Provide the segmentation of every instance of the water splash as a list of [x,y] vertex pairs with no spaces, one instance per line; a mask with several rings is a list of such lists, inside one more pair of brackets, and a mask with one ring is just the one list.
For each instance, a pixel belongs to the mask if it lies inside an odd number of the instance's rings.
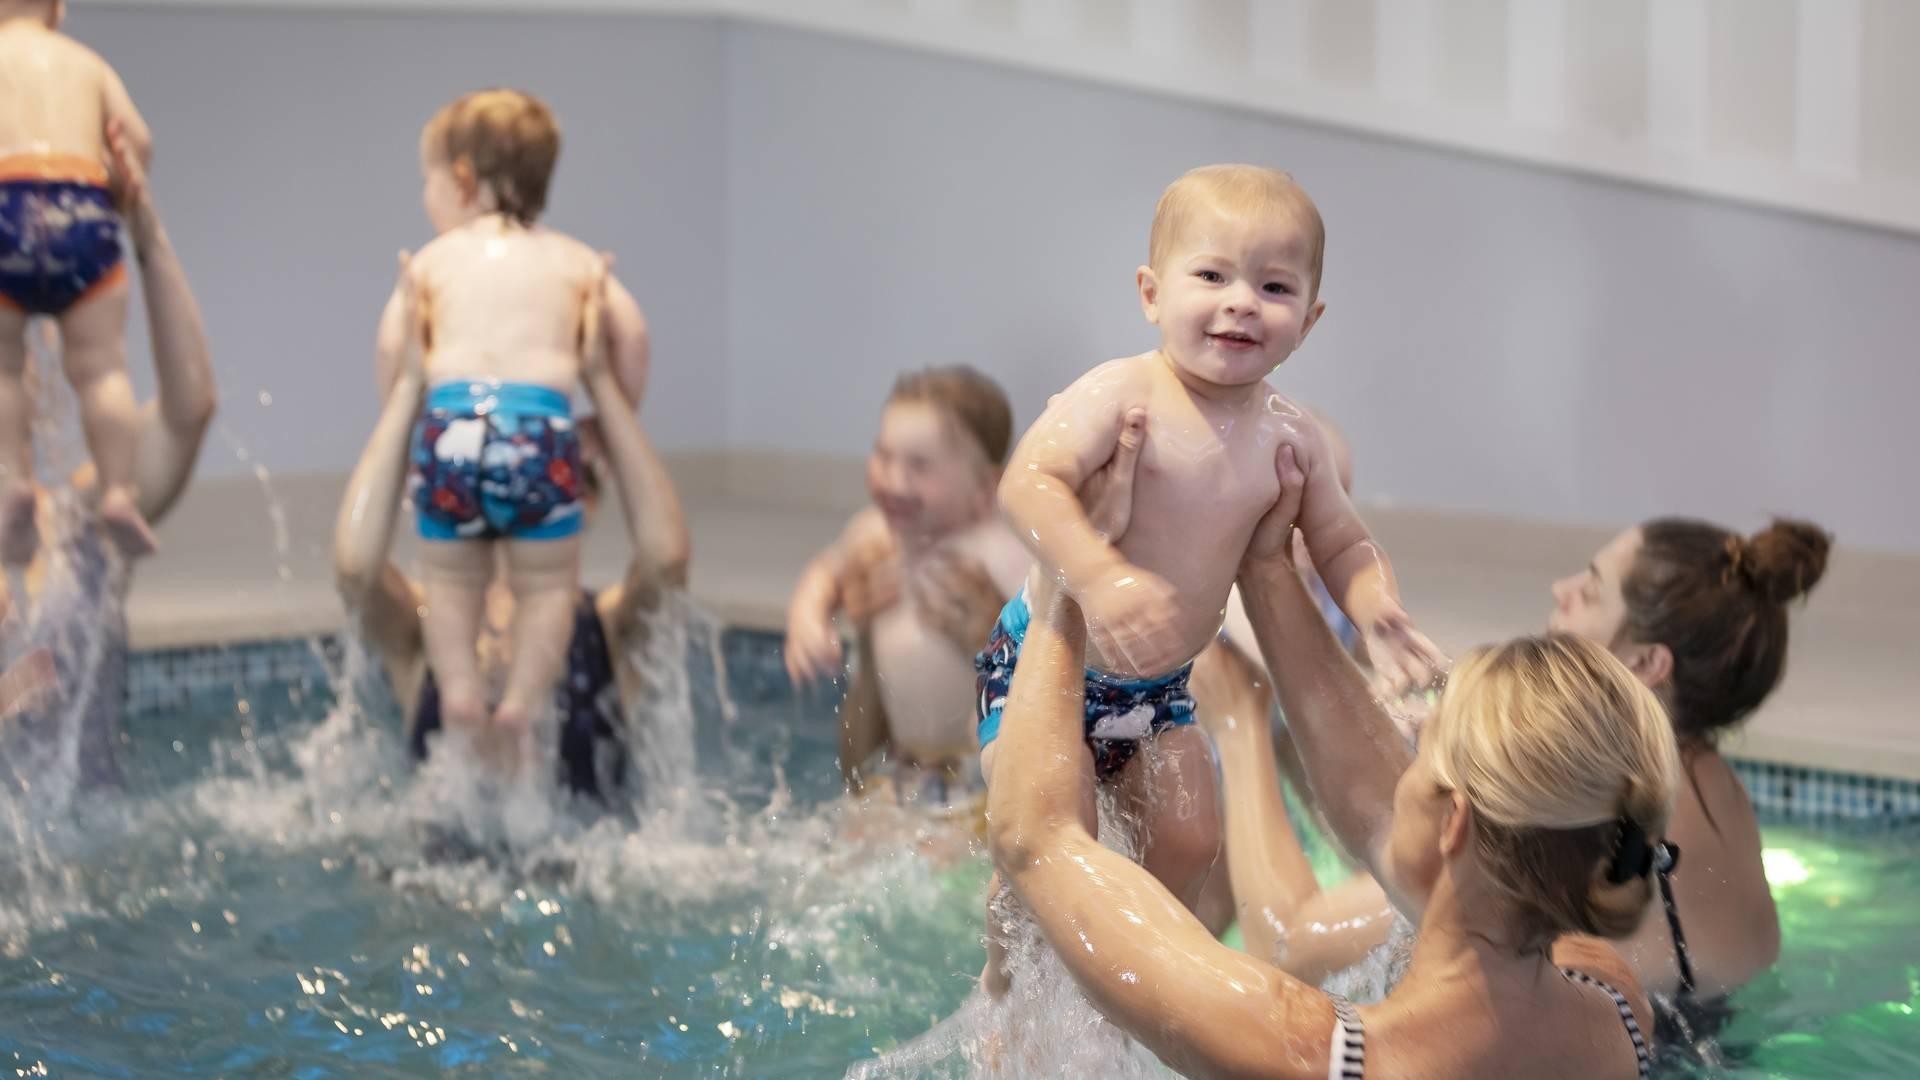
[[[998,1001],[977,989],[959,1009],[921,1037],[848,1071],[848,1076],[860,1080],[932,1077],[1020,1077],[1050,1075],[1125,1077],[1160,1077],[1168,1073],[1152,1053],[1105,1020],[1088,1001],[1011,891],[1003,887],[987,906],[989,919],[1005,944],[1012,985]],[[1099,842],[1130,859],[1137,859],[1141,844],[1141,821],[1122,811],[1109,788],[1098,790]]]

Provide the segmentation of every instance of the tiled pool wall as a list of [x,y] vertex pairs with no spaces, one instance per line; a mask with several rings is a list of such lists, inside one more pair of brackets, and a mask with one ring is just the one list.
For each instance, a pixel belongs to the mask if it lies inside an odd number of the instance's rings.
[[[197,704],[216,704],[229,694],[238,699],[260,684],[326,686],[345,655],[345,644],[335,636],[285,639],[135,652],[129,666],[127,714],[131,720]],[[1770,819],[1901,823],[1920,819],[1920,781],[1863,775],[1795,765],[1734,758],[1732,762],[1762,816]],[[750,701],[770,701],[792,693],[781,657],[781,636],[758,630],[727,629],[720,637],[720,653],[733,697]]]

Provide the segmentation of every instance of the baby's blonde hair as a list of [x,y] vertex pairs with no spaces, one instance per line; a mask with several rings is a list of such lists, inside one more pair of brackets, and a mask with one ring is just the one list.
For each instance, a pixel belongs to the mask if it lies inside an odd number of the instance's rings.
[[1315,203],[1287,171],[1242,164],[1215,164],[1192,169],[1168,186],[1159,200],[1150,232],[1149,266],[1159,272],[1197,211],[1211,209],[1242,217],[1261,218],[1278,215],[1298,220],[1309,237],[1309,298],[1316,296],[1322,273],[1326,227]]
[[1491,883],[1512,904],[1517,943],[1524,950],[1540,950],[1568,931],[1619,940],[1635,932],[1651,897],[1652,879],[1633,865],[1622,883],[1611,879],[1626,822],[1653,842],[1664,836],[1680,771],[1671,722],[1657,698],[1609,651],[1581,638],[1556,633],[1474,651],[1454,666],[1447,692],[1421,738],[1442,788],[1462,793],[1472,809],[1477,853]]

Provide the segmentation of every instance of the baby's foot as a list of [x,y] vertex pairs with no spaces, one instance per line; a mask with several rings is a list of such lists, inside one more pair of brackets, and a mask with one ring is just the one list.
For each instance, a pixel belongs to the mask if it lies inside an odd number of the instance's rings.
[[24,565],[32,561],[39,541],[36,519],[35,496],[32,487],[25,485],[19,485],[10,489],[0,501],[0,565]]
[[100,502],[99,517],[108,537],[127,559],[149,556],[158,550],[158,543],[148,523],[140,511],[130,489],[124,487],[108,488]]

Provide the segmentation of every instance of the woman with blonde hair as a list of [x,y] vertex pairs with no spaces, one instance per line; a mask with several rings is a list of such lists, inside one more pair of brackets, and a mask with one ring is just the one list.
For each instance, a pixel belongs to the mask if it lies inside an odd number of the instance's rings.
[[1070,600],[1041,595],[1003,727],[1005,779],[992,789],[990,838],[995,865],[1095,1007],[1181,1072],[1192,1075],[1302,1077],[1539,1075],[1617,1077],[1648,1076],[1647,1004],[1627,964],[1601,939],[1630,935],[1648,905],[1678,776],[1673,730],[1655,696],[1606,650],[1572,636],[1525,637],[1462,659],[1416,751],[1409,749],[1325,624],[1291,564],[1291,512],[1302,476],[1283,453],[1284,500],[1258,529],[1239,574],[1250,617],[1269,667],[1288,672],[1279,691],[1310,779],[1341,842],[1371,869],[1419,932],[1407,976],[1385,1002],[1359,1007],[1300,982],[1274,966],[1217,942],[1194,916],[1143,869],[1096,843],[1086,819],[1093,774],[1080,734],[1084,628]]

